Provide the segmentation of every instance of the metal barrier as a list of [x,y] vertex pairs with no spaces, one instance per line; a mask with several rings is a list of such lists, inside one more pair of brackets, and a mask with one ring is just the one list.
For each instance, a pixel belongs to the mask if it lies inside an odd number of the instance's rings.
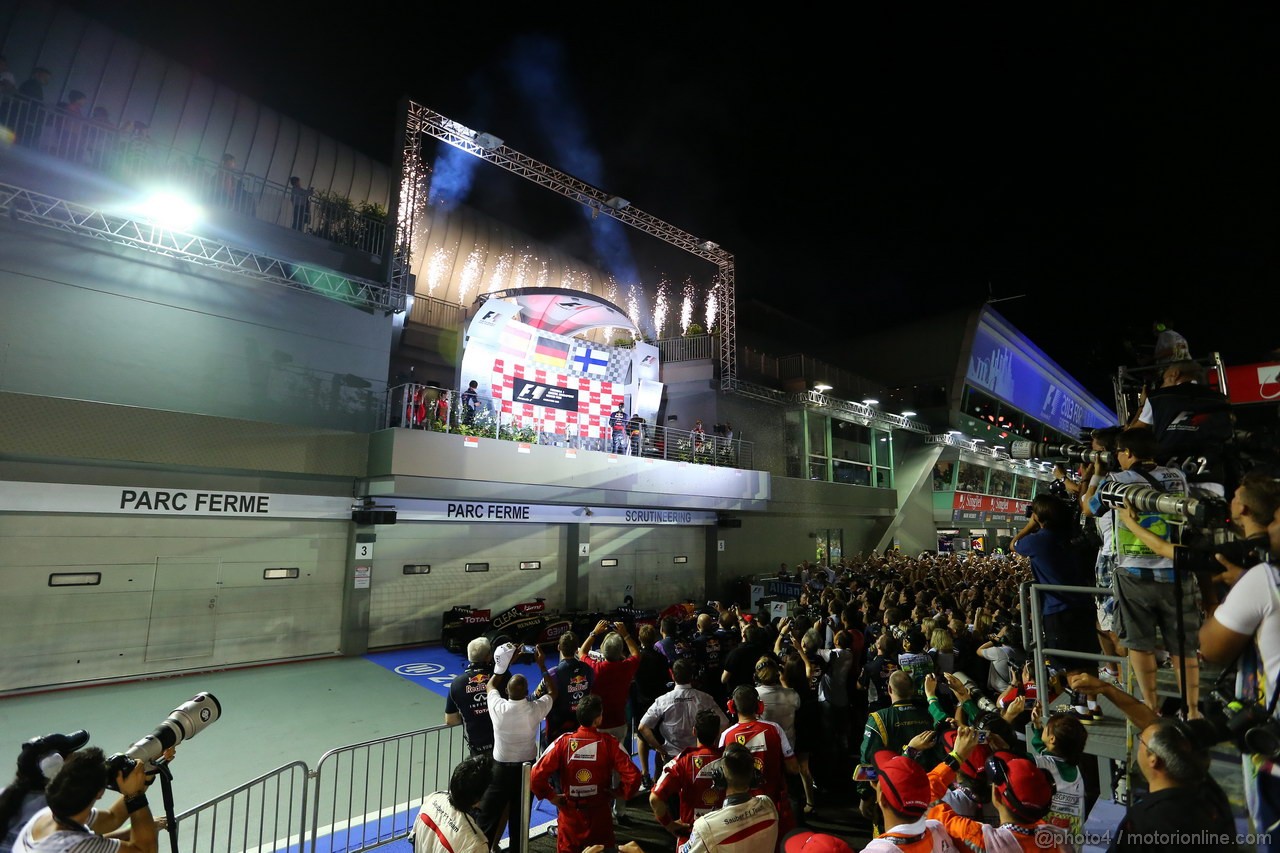
[[180,845],[184,853],[235,853],[250,850],[260,853],[300,849],[305,831],[309,770],[303,762],[292,762],[250,781],[207,802],[176,815]]
[[[1043,630],[1041,608],[1041,594],[1049,592],[1076,593],[1097,596],[1114,594],[1110,588],[1066,585],[1037,584],[1029,581],[1019,585],[1019,599],[1024,617],[1021,621],[1023,647],[1029,651],[1035,649],[1034,659],[1037,685],[1047,700],[1048,670],[1046,660],[1049,656],[1098,662],[1113,662],[1118,664],[1122,688],[1131,693],[1133,680],[1127,657],[1078,652],[1042,647]],[[1111,792],[1110,763],[1104,759],[1119,758],[1124,760],[1127,773],[1130,763],[1127,758],[1132,754],[1135,728],[1126,716],[1125,723],[1124,749],[1122,755],[1094,752],[1098,757],[1100,787],[1103,792]],[[1028,742],[1031,737],[1028,725]]]
[[[529,425],[535,419],[502,412],[501,402],[486,395],[478,397],[479,409],[466,421],[467,413],[462,407],[464,397],[456,390],[416,382],[388,387],[382,422],[386,428],[404,428],[453,433],[540,445],[571,447],[576,449],[735,468],[752,469],[754,462],[754,443],[717,435],[646,424],[636,433],[628,423],[629,439],[616,446],[607,435],[609,428],[606,422],[593,427],[567,425],[564,433],[540,431]],[[597,435],[583,434],[591,428]]]
[[330,750],[322,756],[314,773],[313,811],[307,848],[314,853],[319,837],[328,837],[327,850],[337,853],[352,853],[376,848],[407,837],[424,798],[434,791],[447,790],[452,769],[467,756],[460,726],[439,726]]
[[292,762],[175,816],[183,853],[297,853],[302,850],[314,853],[321,838],[328,853],[360,853],[408,837],[421,804],[430,793],[447,789],[453,768],[467,756],[460,726],[443,725],[328,750],[312,772],[304,762]]

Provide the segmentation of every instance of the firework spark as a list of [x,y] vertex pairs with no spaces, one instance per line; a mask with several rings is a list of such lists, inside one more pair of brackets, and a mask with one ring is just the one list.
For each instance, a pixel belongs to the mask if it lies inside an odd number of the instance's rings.
[[500,256],[494,265],[493,272],[486,292],[491,293],[503,289],[511,273],[514,266],[514,261],[512,257],[509,253],[505,253]]
[[468,255],[460,277],[458,291],[458,300],[460,305],[466,305],[466,296],[480,280],[483,270],[483,250],[476,248]]
[[436,290],[442,283],[447,272],[453,263],[450,253],[443,247],[437,247],[429,258],[426,271],[427,289],[428,296],[433,296]]
[[669,283],[663,278],[658,284],[654,302],[653,321],[655,337],[661,339],[669,311],[668,300]]

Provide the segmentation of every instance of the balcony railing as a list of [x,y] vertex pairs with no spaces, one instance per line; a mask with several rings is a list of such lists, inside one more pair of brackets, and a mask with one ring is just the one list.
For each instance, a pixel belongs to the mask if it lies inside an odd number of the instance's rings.
[[14,131],[15,144],[109,175],[125,183],[181,190],[203,203],[302,232],[376,256],[385,249],[386,221],[361,211],[346,197],[283,186],[237,169],[230,169],[151,141],[145,124],[134,122],[127,129],[46,106],[40,102],[15,94],[0,99],[0,123]]
[[584,450],[725,467],[752,469],[754,446],[752,442],[717,435],[646,424],[637,428],[629,423],[622,437],[614,438],[607,425],[596,427],[598,434],[589,435],[570,425],[561,433],[539,431],[511,414],[502,412],[494,400],[481,395],[474,413],[460,406],[461,396],[456,390],[411,383],[389,388],[384,423],[386,427],[417,429]]

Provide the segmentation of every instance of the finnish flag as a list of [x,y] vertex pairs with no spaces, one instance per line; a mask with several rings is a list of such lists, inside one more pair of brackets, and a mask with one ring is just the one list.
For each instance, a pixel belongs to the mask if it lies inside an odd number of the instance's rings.
[[608,358],[607,353],[587,347],[586,348],[576,349],[572,361],[574,366],[580,373],[606,375],[608,366]]

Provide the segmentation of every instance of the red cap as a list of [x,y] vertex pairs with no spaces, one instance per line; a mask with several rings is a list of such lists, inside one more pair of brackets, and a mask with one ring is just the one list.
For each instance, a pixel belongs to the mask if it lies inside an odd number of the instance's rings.
[[[1054,791],[1054,786],[1048,773],[1037,766],[1032,760],[1020,757],[1008,752],[1000,751],[994,755],[1005,763],[1006,784],[995,784],[995,789],[1003,794],[1006,788],[1011,787],[1013,796],[1027,809],[1048,810]],[[1012,807],[1013,803],[1006,797],[1005,801]],[[1020,815],[1030,819],[1033,815]]]
[[903,755],[887,750],[879,750],[873,756],[873,764],[880,778],[879,787],[890,807],[901,815],[917,818],[927,810],[930,800],[930,785],[927,773],[921,765]]
[[[972,751],[967,759],[959,768],[970,778],[977,779],[982,776],[987,760],[993,753],[990,747],[984,744],[979,744]],[[948,751],[953,751],[957,737],[957,732],[951,728],[943,732],[943,740]]]
[[784,853],[852,853],[850,846],[843,840],[832,835],[801,830],[790,836],[784,843]]

